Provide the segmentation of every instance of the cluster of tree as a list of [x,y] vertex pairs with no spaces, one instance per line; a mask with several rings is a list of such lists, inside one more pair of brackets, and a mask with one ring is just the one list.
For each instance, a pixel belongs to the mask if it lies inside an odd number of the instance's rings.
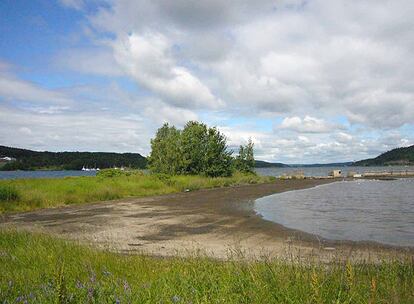
[[251,139],[246,146],[240,146],[239,155],[233,159],[232,153],[227,146],[227,141],[225,136],[215,128],[208,127],[202,123],[194,121],[189,121],[182,131],[166,123],[157,131],[155,138],[151,140],[151,153],[148,159],[149,163],[149,167],[153,172],[173,175],[182,174],[200,174],[213,177],[226,176],[230,176],[236,170],[247,172],[253,172],[254,166],[253,144]]
[[356,166],[370,166],[393,165],[414,165],[414,144],[413,146],[397,148],[390,151],[384,153],[375,158],[358,161],[353,164]]
[[4,157],[6,156],[15,158],[16,160],[7,163],[0,168],[2,170],[25,170],[48,169],[75,170],[79,170],[83,167],[96,167],[100,168],[123,167],[121,166],[139,169],[145,168],[147,163],[146,158],[137,153],[116,153],[94,152],[41,152],[15,148],[0,146],[0,156]]

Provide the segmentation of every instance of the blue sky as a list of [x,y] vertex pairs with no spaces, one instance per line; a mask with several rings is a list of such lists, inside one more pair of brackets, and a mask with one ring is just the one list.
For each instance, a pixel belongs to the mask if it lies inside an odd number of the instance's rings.
[[290,163],[320,163],[356,160],[373,156],[398,146],[414,144],[414,62],[413,55],[414,5],[412,1],[321,1],[271,0],[225,2],[216,0],[209,1],[73,0],[48,1],[44,0],[20,1],[0,1],[0,144],[38,150],[105,151],[150,153],[149,141],[163,121],[182,127],[186,121],[196,119],[218,127],[227,137],[232,148],[252,138],[255,143],[257,159]]

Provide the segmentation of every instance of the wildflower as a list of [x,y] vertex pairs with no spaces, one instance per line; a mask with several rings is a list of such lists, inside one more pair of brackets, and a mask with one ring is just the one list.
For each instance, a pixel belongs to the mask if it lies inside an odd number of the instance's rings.
[[112,273],[106,270],[105,270],[101,272],[103,273],[102,274],[105,276],[110,276]]
[[172,298],[172,302],[174,303],[178,303],[181,299],[178,295],[174,295]]
[[120,298],[116,298],[115,302],[116,304],[120,304],[121,303],[119,299]]
[[80,289],[84,288],[84,286],[78,279],[75,284],[76,288]]
[[94,296],[94,288],[93,287],[89,287],[88,290],[88,298],[93,298]]
[[25,297],[23,296],[18,296],[16,299],[16,303],[22,302],[26,301]]
[[123,285],[124,291],[126,291],[130,289],[130,287],[127,281],[125,279]]
[[96,282],[96,275],[93,271],[91,274],[90,280],[92,284]]

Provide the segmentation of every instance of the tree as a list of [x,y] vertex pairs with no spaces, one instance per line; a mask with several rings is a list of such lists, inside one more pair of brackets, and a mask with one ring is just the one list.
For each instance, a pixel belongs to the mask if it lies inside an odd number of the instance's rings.
[[183,130],[181,131],[172,126],[165,124],[157,131],[155,138],[151,140],[151,153],[149,157],[149,167],[152,172],[170,174],[201,174],[213,177],[224,176],[231,176],[233,168],[232,163],[233,159],[230,151],[228,150],[226,137],[215,128],[208,128],[205,124],[194,121],[189,121],[185,126]]
[[208,140],[205,152],[204,169],[203,171],[205,175],[213,177],[224,176],[231,176],[233,172],[232,161],[232,152],[228,151],[226,137],[215,128],[209,128],[208,133]]
[[244,146],[240,145],[239,150],[239,154],[236,158],[234,163],[236,170],[247,173],[254,173],[255,160],[254,159],[254,145],[251,139],[249,139],[248,144]]
[[168,123],[164,123],[162,127],[157,130],[156,137],[151,140],[151,153],[149,157],[149,166],[150,170],[156,173],[172,174],[178,174],[182,173],[183,165],[181,155],[181,149],[180,140],[181,132],[173,126],[170,127]]
[[184,173],[191,174],[198,174],[204,171],[205,163],[204,165],[206,149],[208,141],[208,130],[206,125],[195,121],[189,121],[185,126],[181,134],[181,144],[183,168]]

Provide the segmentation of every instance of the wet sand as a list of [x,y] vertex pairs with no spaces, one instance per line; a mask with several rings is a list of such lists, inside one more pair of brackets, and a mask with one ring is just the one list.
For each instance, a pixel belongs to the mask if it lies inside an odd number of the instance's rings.
[[350,258],[357,261],[368,260],[373,262],[386,258],[412,257],[414,252],[412,248],[400,248],[367,242],[329,241],[264,220],[253,211],[254,199],[279,192],[311,187],[330,182],[333,180],[304,179],[306,180],[279,180],[275,183],[203,190],[191,192],[144,198],[131,198],[112,201],[47,209],[24,213],[5,215],[0,220],[0,228],[12,227],[31,231],[48,233],[60,237],[123,253],[139,253],[157,256],[187,256],[197,254],[205,255],[216,258],[243,257],[249,259],[253,258],[316,259],[326,261]]

